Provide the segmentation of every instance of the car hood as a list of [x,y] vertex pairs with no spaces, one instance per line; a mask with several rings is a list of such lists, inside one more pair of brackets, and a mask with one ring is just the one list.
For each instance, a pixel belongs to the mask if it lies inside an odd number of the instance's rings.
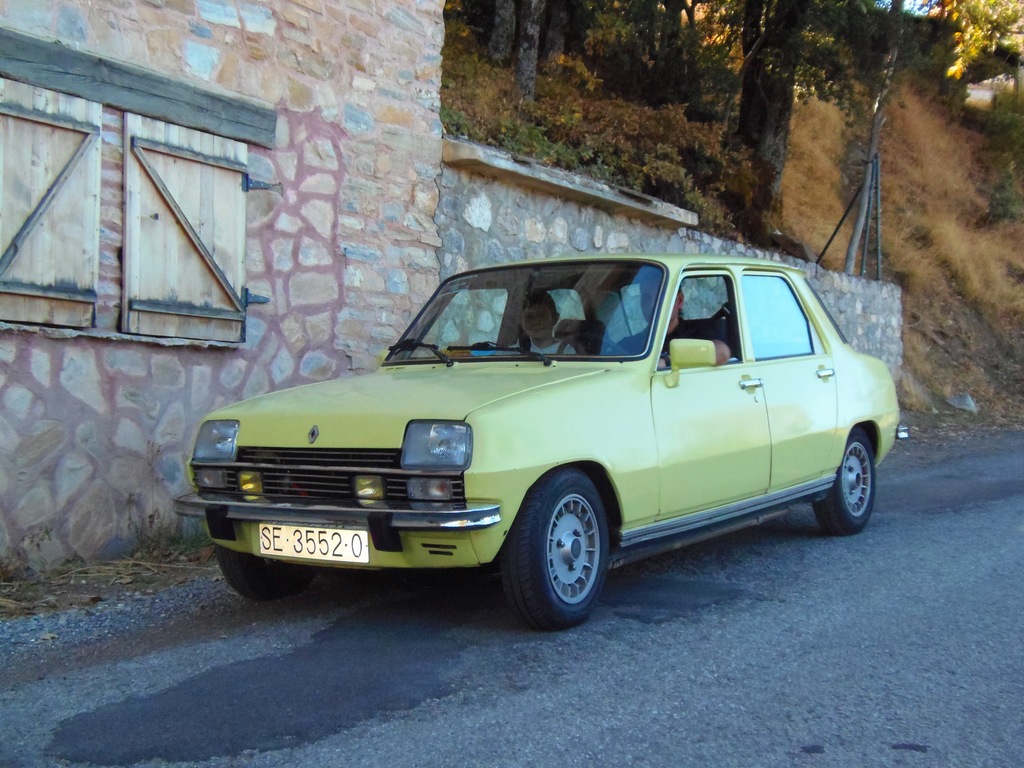
[[511,363],[460,365],[450,367],[421,365],[383,368],[371,374],[324,382],[283,390],[243,401],[216,411],[208,419],[236,419],[240,422],[238,444],[251,446],[308,447],[314,425],[317,433],[315,441],[318,448],[396,448],[401,445],[407,423],[411,420],[464,420],[473,412],[496,402],[542,388],[558,387],[568,381],[601,374],[606,369],[555,364],[547,367],[535,362],[520,364]]

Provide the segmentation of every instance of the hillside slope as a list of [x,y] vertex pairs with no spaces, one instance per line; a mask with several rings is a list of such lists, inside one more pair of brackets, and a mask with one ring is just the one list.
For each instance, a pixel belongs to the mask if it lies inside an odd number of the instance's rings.
[[[905,86],[889,103],[882,143],[884,278],[904,287],[904,355],[901,404],[922,414],[953,411],[946,399],[967,393],[980,405],[982,419],[1009,420],[1024,425],[1024,394],[1020,387],[1024,352],[1024,224],[987,224],[988,191],[996,181],[984,136],[966,127],[923,90]],[[699,213],[701,229],[725,237],[743,238],[734,215],[749,203],[749,156],[741,149],[722,147],[720,124],[690,122],[681,105],[656,109],[609,95],[579,61],[570,58],[549,64],[537,79],[537,102],[521,103],[509,68],[492,63],[464,24],[449,22],[445,41],[441,115],[445,131],[658,197]],[[814,101],[797,105],[783,182],[784,216],[781,229],[819,251],[825,246],[861,178],[856,146],[866,137],[867,125],[851,130],[838,107]],[[843,269],[850,225],[833,242],[823,262],[829,269]]]
[[[977,403],[984,419],[1024,423],[1024,396],[1020,389],[1024,362],[1024,223],[988,224],[986,188],[993,182],[985,161],[985,138],[957,123],[941,105],[918,90],[907,87],[890,104],[882,142],[883,278],[900,284],[904,291],[904,379],[901,383],[901,402],[905,408],[926,412],[953,410],[945,401],[951,396],[968,393]],[[849,161],[852,135],[837,107],[812,101],[801,105],[796,112],[790,155],[784,178],[784,230],[820,251],[830,237],[858,183],[858,163]],[[847,224],[827,251],[823,265],[842,270],[850,230]],[[874,274],[873,258],[867,273]]]

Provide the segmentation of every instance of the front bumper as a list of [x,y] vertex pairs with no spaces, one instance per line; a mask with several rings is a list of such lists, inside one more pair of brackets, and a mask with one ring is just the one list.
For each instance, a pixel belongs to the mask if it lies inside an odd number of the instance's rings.
[[470,503],[457,505],[422,502],[400,507],[382,502],[365,502],[357,506],[321,504],[277,503],[272,504],[205,497],[193,492],[176,499],[177,513],[184,516],[205,518],[212,538],[234,541],[234,522],[282,522],[288,524],[315,526],[355,526],[369,529],[376,550],[393,552],[402,551],[398,531],[472,531],[488,528],[501,522],[500,505],[493,503]]

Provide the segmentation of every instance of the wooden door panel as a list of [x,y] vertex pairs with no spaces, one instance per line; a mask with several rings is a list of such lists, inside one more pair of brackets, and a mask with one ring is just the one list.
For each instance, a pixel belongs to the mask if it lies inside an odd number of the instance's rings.
[[131,149],[126,158],[126,268],[124,325],[127,332],[151,335],[241,341],[244,335],[244,301],[245,195],[243,184],[247,156],[244,144],[129,114],[126,118],[126,145]]
[[92,325],[98,273],[102,105],[0,78],[0,299],[0,319],[12,322],[42,323],[80,327]]

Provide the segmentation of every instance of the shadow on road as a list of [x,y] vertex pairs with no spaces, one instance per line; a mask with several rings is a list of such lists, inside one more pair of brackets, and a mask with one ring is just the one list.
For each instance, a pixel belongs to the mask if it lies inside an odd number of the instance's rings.
[[[454,631],[464,627],[489,630],[469,641],[483,646],[517,635],[529,642],[555,642],[559,635],[528,632],[507,611],[498,579],[479,577],[428,579],[411,596],[355,610],[314,635],[309,643],[282,654],[229,663],[204,672],[153,695],[129,698],[65,720],[56,728],[47,752],[52,758],[105,765],[127,765],[149,760],[198,761],[250,751],[278,750],[310,743],[380,715],[413,709],[426,700],[448,696],[455,691],[460,656],[473,633]],[[648,623],[661,623],[745,594],[733,586],[668,577],[642,577],[612,573],[598,613]],[[321,588],[322,597],[330,599],[331,583]]]

